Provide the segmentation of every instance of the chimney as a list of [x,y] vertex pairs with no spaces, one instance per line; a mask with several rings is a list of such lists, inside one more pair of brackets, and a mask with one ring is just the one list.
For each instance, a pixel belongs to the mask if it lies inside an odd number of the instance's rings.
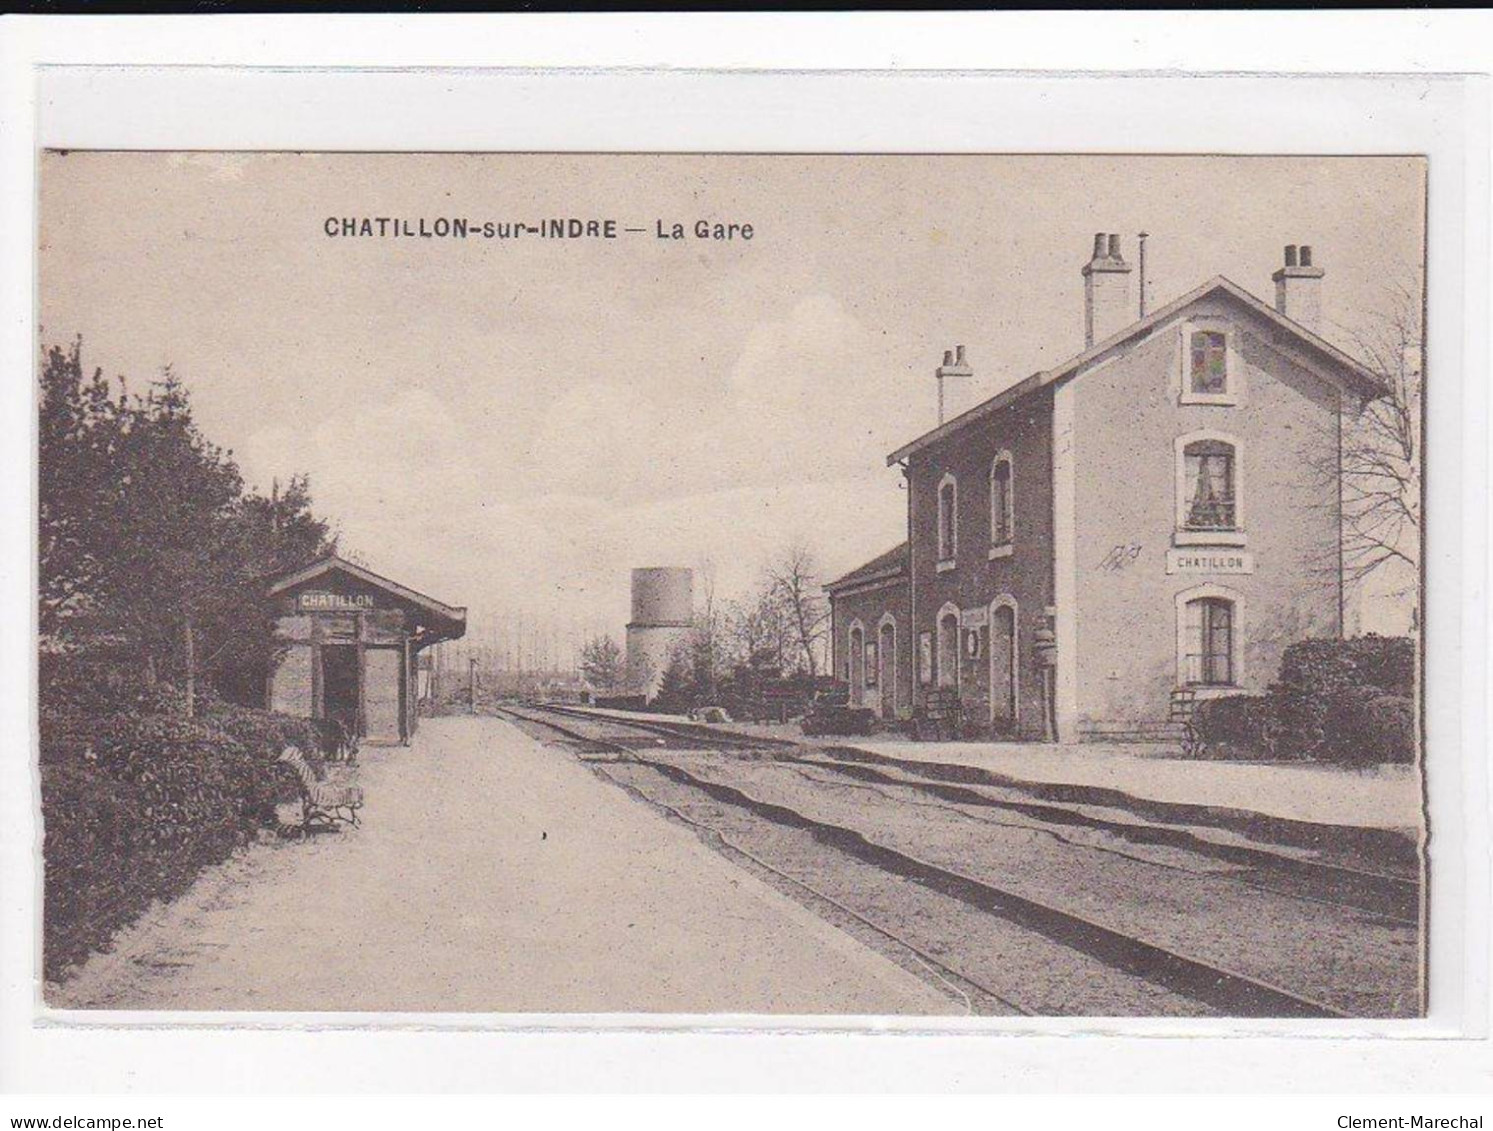
[[1135,320],[1134,309],[1131,303],[1129,285],[1130,266],[1122,258],[1119,234],[1095,233],[1093,259],[1081,270],[1085,280],[1085,347],[1091,346],[1115,333]]
[[940,425],[961,414],[972,406],[973,371],[966,361],[964,345],[958,345],[955,351],[945,351],[942,364],[935,370],[938,387],[938,421]]
[[1320,332],[1322,279],[1325,271],[1313,265],[1312,248],[1308,245],[1287,245],[1284,250],[1284,266],[1276,270],[1272,276],[1275,286],[1275,306],[1278,312],[1298,323],[1314,333]]

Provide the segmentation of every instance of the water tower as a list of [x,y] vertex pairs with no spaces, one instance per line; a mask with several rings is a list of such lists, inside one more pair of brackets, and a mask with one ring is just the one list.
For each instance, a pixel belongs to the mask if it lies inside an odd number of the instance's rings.
[[676,649],[687,640],[693,621],[693,577],[691,569],[680,567],[647,567],[631,570],[631,618],[626,630],[627,683],[631,694],[639,694],[651,701],[656,695],[664,673]]

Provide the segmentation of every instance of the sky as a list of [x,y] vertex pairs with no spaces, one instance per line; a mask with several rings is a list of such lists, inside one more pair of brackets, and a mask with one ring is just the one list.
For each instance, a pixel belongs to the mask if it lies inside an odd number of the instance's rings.
[[[1147,231],[1149,297],[1153,309],[1219,273],[1269,301],[1285,243],[1311,244],[1324,278],[1325,335],[1344,345],[1389,310],[1393,285],[1420,286],[1424,165],[1416,158],[81,153],[47,154],[42,161],[40,287],[42,345],[83,337],[84,361],[141,389],[168,363],[189,385],[201,428],[233,452],[251,485],[308,472],[317,511],[334,519],[344,547],[373,569],[449,603],[469,606],[475,636],[519,617],[567,632],[620,634],[628,615],[628,573],[633,566],[714,564],[717,590],[726,599],[750,589],[769,557],[802,540],[832,578],[905,537],[905,494],[885,455],[937,423],[934,372],[944,350],[965,344],[982,398],[1083,348],[1082,276],[1095,231],[1119,232],[1133,261],[1136,232]],[[327,235],[327,221],[366,217],[540,222],[550,217],[617,221],[614,240],[359,238]],[[689,232],[697,220],[752,225],[752,239],[698,240]],[[658,222],[685,225],[686,239],[657,239]]]

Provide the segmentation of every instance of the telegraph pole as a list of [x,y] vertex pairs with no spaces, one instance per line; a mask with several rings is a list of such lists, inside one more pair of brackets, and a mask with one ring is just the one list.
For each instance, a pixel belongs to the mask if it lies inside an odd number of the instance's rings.
[[1149,233],[1142,231],[1138,234],[1139,249],[1138,253],[1139,265],[1139,317],[1144,318],[1146,314],[1147,304],[1146,242]]

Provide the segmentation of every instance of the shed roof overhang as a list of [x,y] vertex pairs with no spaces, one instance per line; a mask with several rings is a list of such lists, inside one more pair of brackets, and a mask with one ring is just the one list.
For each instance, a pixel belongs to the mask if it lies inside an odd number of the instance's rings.
[[442,640],[458,639],[465,634],[466,607],[451,606],[411,589],[337,556],[333,555],[281,576],[268,586],[267,595],[272,597],[285,595],[310,584],[338,574],[381,592],[412,614],[418,629],[413,639],[417,648]]

